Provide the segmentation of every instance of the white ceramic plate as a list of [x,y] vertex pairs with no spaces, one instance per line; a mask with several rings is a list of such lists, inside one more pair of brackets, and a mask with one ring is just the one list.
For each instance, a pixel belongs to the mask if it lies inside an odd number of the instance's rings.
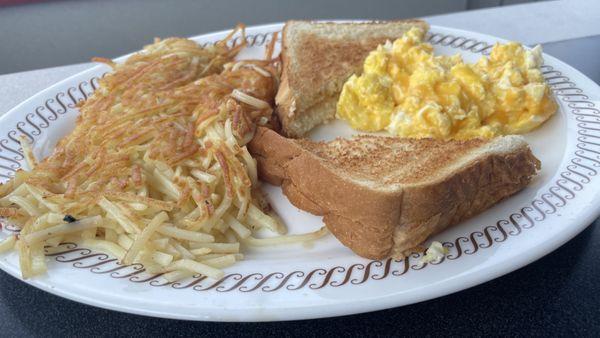
[[[542,164],[542,171],[528,188],[480,215],[435,236],[435,240],[443,242],[450,251],[440,263],[420,265],[417,254],[400,261],[372,261],[358,257],[330,236],[309,247],[300,245],[284,249],[266,249],[248,252],[245,261],[226,270],[226,276],[219,282],[199,277],[172,284],[145,272],[141,266],[121,266],[111,257],[66,243],[48,250],[49,274],[25,281],[41,289],[79,302],[115,310],[160,317],[197,320],[238,321],[290,320],[344,315],[394,307],[438,297],[479,284],[517,269],[552,251],[580,232],[600,214],[600,179],[596,177],[600,167],[600,113],[598,103],[600,87],[573,68],[545,54],[544,73],[560,104],[560,111],[539,129],[525,136]],[[49,154],[55,143],[72,129],[77,113],[74,104],[90,95],[97,85],[97,78],[109,69],[100,65],[67,79],[37,94],[0,118],[0,180],[6,181],[23,162],[17,139],[23,133],[35,142],[34,151],[38,157]],[[438,53],[451,54],[459,53],[471,62],[489,51],[493,43],[501,40],[490,36],[440,27],[432,27],[430,40]],[[277,187],[267,186],[267,191],[274,206],[293,234],[321,228],[321,220],[292,206]],[[248,28],[250,47],[242,53],[241,58],[261,57],[266,43],[283,25],[274,24]],[[342,122],[318,127],[311,137],[325,139],[352,133]],[[20,277],[16,252],[0,256],[0,268],[15,276]],[[200,43],[213,42],[225,36],[225,31],[192,38]],[[12,227],[3,226],[4,236]]]

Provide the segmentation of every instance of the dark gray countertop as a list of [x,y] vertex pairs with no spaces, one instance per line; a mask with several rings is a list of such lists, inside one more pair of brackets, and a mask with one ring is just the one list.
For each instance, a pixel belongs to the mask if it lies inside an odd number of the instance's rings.
[[[209,336],[244,335],[255,336],[272,335],[315,336],[344,334],[354,336],[377,335],[385,336],[394,335],[452,335],[597,336],[600,331],[600,266],[597,261],[600,256],[600,230],[598,221],[559,249],[536,262],[500,278],[455,294],[409,306],[365,314],[336,318],[305,321],[268,323],[227,323],[189,322],[150,318],[109,311],[69,301],[36,289],[0,271],[0,336],[113,336],[117,335],[164,336],[187,336],[196,335]],[[598,83],[600,78],[600,36],[547,44],[544,51],[574,66]]]

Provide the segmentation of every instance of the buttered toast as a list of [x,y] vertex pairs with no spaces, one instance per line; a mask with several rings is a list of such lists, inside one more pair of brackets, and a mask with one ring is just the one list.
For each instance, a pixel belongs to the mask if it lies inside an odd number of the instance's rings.
[[342,243],[361,256],[376,259],[392,256],[397,257],[422,243],[431,235],[481,212],[525,187],[540,168],[540,162],[532,153],[525,141],[520,136],[507,136],[490,139],[473,139],[468,141],[399,138],[365,135],[347,139],[337,139],[328,143],[286,138],[269,129],[260,127],[249,146],[258,163],[259,174],[263,180],[281,186],[285,194],[293,204],[299,208],[321,216],[329,229]]

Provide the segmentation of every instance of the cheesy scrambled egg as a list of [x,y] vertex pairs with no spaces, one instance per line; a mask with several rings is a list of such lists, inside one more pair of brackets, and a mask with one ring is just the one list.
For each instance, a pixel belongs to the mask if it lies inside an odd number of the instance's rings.
[[529,51],[518,43],[496,44],[488,57],[483,57],[475,64],[465,64],[460,55],[448,56],[435,56],[431,45],[423,42],[425,32],[414,27],[393,43],[388,42],[370,53],[364,63],[363,75],[354,75],[345,83],[337,105],[337,117],[347,121],[355,129],[370,131],[386,130],[395,135],[405,137],[424,137],[466,139],[477,137],[493,137],[498,135],[526,133],[542,124],[556,111],[557,105],[553,98],[540,70],[542,59],[540,45]]

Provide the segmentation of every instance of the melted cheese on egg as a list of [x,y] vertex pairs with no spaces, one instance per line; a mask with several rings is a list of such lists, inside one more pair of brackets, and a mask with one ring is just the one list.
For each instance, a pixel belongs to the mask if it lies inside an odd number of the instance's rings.
[[528,51],[519,43],[496,44],[488,57],[483,57],[475,64],[465,64],[460,55],[448,56],[435,56],[431,45],[424,42],[424,31],[414,27],[393,43],[388,42],[370,53],[364,62],[363,75],[350,77],[344,86],[337,105],[337,117],[347,121],[355,129],[367,131],[387,130],[393,134],[404,137],[423,137],[467,139],[477,137],[492,137],[505,134],[519,134],[528,132],[542,124],[556,111],[557,106],[540,71],[542,60],[540,46]]

